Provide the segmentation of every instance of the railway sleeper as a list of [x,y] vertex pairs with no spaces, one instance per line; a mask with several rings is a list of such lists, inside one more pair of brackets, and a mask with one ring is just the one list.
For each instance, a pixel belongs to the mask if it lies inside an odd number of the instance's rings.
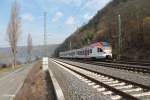
[[127,83],[121,82],[119,83],[111,84],[107,84],[113,87],[118,86],[123,86]]
[[116,96],[111,96],[111,99],[114,100],[120,100],[122,97],[119,95],[114,95]]
[[124,92],[129,93],[142,91],[142,88],[132,88],[134,89],[128,89],[122,91]]
[[116,81],[104,82],[106,84],[112,84],[119,83],[119,81],[115,80]]
[[143,97],[147,96],[150,97],[150,91],[148,92],[141,93],[133,94],[133,96],[138,97]]
[[121,90],[122,89],[130,89],[134,86],[132,85],[127,85],[125,86],[118,86],[114,88]]

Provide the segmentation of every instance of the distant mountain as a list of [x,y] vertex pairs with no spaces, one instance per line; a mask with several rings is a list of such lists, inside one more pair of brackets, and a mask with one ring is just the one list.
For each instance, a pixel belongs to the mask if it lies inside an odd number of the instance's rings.
[[79,48],[84,46],[88,44],[88,43],[92,43],[100,41],[106,41],[111,43],[113,50],[113,54],[115,58],[118,54],[118,44],[119,28],[118,15],[122,16],[121,17],[121,26],[122,32],[121,45],[122,43],[121,52],[121,56],[123,59],[130,60],[145,60],[149,61],[150,59],[150,0],[113,0],[105,6],[102,10],[98,11],[96,15],[85,25],[80,28],[69,37],[56,49],[55,53],[56,57],[60,51],[62,51],[69,50],[70,46],[70,41],[73,49]]
[[[17,55],[18,61],[25,62],[27,58],[28,54],[27,51],[27,47],[25,46],[21,46],[17,48]],[[11,49],[9,48],[0,48],[0,62],[5,62],[10,61],[11,57],[10,59],[11,55]],[[38,45],[40,46],[34,46],[32,52],[32,58],[35,59],[37,57],[41,57],[45,55],[44,49],[45,51],[44,46]],[[55,45],[49,45],[47,46],[48,50],[46,51],[48,51],[48,55],[49,57],[52,56],[55,50],[58,46],[58,44],[53,44]]]

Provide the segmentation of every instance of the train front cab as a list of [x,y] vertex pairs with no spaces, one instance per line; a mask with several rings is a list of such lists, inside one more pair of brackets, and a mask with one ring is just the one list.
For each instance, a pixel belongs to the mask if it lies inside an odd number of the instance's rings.
[[108,52],[108,49],[107,51],[103,48],[96,48],[98,47],[92,49],[92,52],[93,50],[91,57],[93,59],[111,59],[112,57],[111,51]]

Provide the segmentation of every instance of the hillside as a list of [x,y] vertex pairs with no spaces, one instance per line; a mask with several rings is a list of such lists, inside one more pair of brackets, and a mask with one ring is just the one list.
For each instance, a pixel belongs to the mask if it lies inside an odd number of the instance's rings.
[[116,56],[118,52],[118,25],[118,16],[120,13],[121,17],[121,21],[122,27],[121,25],[122,31],[122,46],[121,53],[122,59],[129,60],[150,60],[150,0],[112,0],[110,3],[105,6],[102,10],[98,11],[96,15],[90,20],[88,24],[85,25],[80,28],[69,37],[59,46],[55,52],[55,55],[58,56],[58,52],[60,51],[69,50],[69,45],[71,40],[73,50],[74,49],[79,48],[84,46],[88,44],[89,43],[93,43],[99,41],[106,41],[110,42],[113,48],[113,55]]

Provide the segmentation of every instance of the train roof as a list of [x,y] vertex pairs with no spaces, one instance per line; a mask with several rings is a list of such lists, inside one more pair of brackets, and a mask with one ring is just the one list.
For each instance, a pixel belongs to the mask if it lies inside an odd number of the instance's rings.
[[108,42],[96,42],[98,43],[94,43],[88,46],[85,47],[95,48],[93,47],[101,48],[110,46]]
[[98,43],[94,43],[92,44],[79,49],[75,49],[67,51],[63,51],[66,52],[72,52],[73,51],[82,49],[87,48],[100,48],[109,47],[110,46],[108,42],[96,42]]

